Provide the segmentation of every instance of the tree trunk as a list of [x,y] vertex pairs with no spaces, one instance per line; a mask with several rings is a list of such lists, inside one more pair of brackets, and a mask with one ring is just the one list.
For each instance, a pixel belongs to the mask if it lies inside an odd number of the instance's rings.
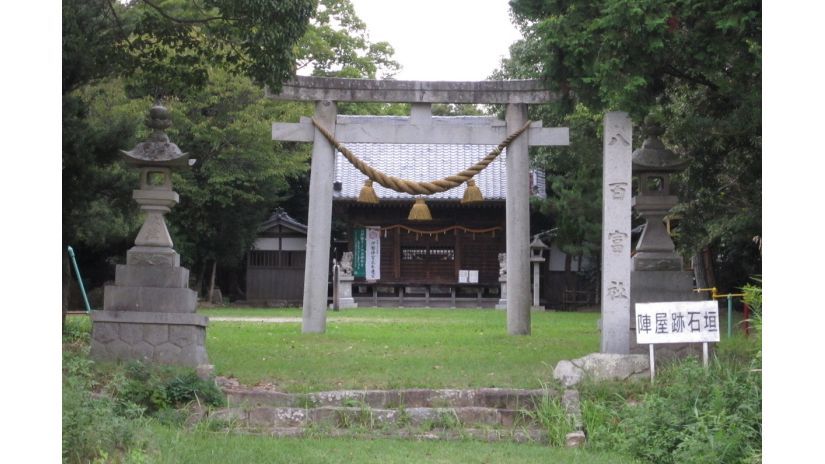
[[204,281],[206,269],[206,263],[202,262],[199,268],[198,277],[196,283],[196,290],[198,297],[201,297],[203,294]]
[[65,329],[67,315],[69,303],[71,279],[71,273],[66,244],[62,244],[62,261],[63,265],[62,274],[62,328]]
[[215,281],[217,265],[217,261],[213,259],[212,273],[211,271],[210,284],[208,294],[208,298],[207,300],[210,304],[213,303],[213,294],[215,286]]
[[[571,284],[572,262],[572,255],[565,253],[564,275],[565,285],[565,289],[571,289]],[[575,288],[572,289],[575,290]]]
[[702,251],[703,260],[702,260],[704,267],[706,280],[709,287],[715,287],[717,284],[714,271],[713,264],[713,258],[712,253],[710,247],[705,247]]
[[693,269],[697,288],[709,288],[709,286],[703,259],[700,251],[700,254],[695,254],[691,259],[691,265]]

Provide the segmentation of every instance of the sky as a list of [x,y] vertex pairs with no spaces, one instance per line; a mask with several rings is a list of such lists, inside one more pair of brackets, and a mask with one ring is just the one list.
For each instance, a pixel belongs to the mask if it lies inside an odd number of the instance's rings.
[[395,49],[395,58],[403,68],[394,78],[400,80],[421,80],[476,81],[486,79],[498,66],[502,57],[509,57],[509,46],[522,36],[510,20],[508,0],[419,0],[406,2],[382,0],[351,0],[357,15],[366,23],[370,42],[387,41]]

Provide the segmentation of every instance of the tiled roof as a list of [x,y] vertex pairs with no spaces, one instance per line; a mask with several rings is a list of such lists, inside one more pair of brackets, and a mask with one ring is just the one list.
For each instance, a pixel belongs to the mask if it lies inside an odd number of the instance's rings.
[[287,214],[285,210],[279,207],[278,206],[267,220],[259,226],[259,232],[263,232],[274,227],[274,226],[279,225],[285,226],[298,232],[305,233],[307,232],[307,226],[299,222]]
[[[492,145],[451,144],[395,144],[347,143],[346,147],[359,158],[374,168],[388,175],[415,181],[429,181],[453,175],[471,166],[486,156],[496,146]],[[503,200],[506,196],[507,183],[505,166],[506,150],[474,178],[485,199],[490,200]],[[334,181],[341,183],[341,190],[333,192],[335,199],[356,199],[367,177],[356,169],[340,152],[336,151]],[[414,196],[404,193],[395,192],[374,182],[373,186],[379,199],[412,200]],[[534,195],[545,197],[544,173],[540,171],[531,171],[531,179],[525,179],[525,183],[530,183]],[[427,196],[428,199],[441,200],[461,200],[466,188],[465,184],[447,191]]]

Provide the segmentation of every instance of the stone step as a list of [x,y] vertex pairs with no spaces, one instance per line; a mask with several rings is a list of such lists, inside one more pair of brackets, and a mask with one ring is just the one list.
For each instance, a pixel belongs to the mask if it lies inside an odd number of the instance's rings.
[[229,421],[248,427],[269,429],[283,427],[305,427],[317,425],[335,428],[360,428],[364,429],[412,427],[425,430],[463,428],[474,426],[513,428],[515,427],[526,428],[535,426],[528,413],[522,410],[479,407],[377,409],[366,407],[325,406],[314,408],[303,408],[261,406],[252,408],[242,407],[231,407],[211,412],[210,418]]
[[428,431],[404,429],[363,431],[359,430],[335,428],[323,429],[300,427],[274,427],[267,429],[253,431],[254,435],[263,435],[280,438],[301,438],[322,436],[333,437],[365,438],[392,438],[416,440],[462,440],[471,439],[488,442],[509,441],[519,443],[548,443],[546,430],[523,428],[508,430],[497,430],[481,428],[464,428],[460,430],[432,430]]
[[223,384],[222,388],[226,395],[229,406],[243,406],[248,407],[267,406],[308,408],[330,406],[365,406],[382,409],[408,408],[461,407],[480,407],[519,410],[533,410],[546,394],[556,397],[559,393],[554,391],[487,388],[466,390],[454,389],[354,390],[332,391],[301,394],[291,394],[260,388],[244,388],[239,386]]

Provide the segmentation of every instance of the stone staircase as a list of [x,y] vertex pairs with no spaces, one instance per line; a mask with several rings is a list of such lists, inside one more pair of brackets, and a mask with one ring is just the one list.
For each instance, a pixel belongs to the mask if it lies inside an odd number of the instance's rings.
[[[218,383],[226,394],[228,407],[209,412],[209,419],[229,422],[235,429],[274,436],[378,436],[420,439],[463,439],[470,438],[488,441],[547,442],[547,433],[535,420],[536,409],[546,395],[559,398],[562,393],[551,390],[530,390],[487,388],[465,390],[451,389],[349,390],[297,394],[285,393],[262,387],[244,387],[231,379],[219,378]],[[571,404],[568,397],[563,402],[570,411],[577,409],[579,403]]]

